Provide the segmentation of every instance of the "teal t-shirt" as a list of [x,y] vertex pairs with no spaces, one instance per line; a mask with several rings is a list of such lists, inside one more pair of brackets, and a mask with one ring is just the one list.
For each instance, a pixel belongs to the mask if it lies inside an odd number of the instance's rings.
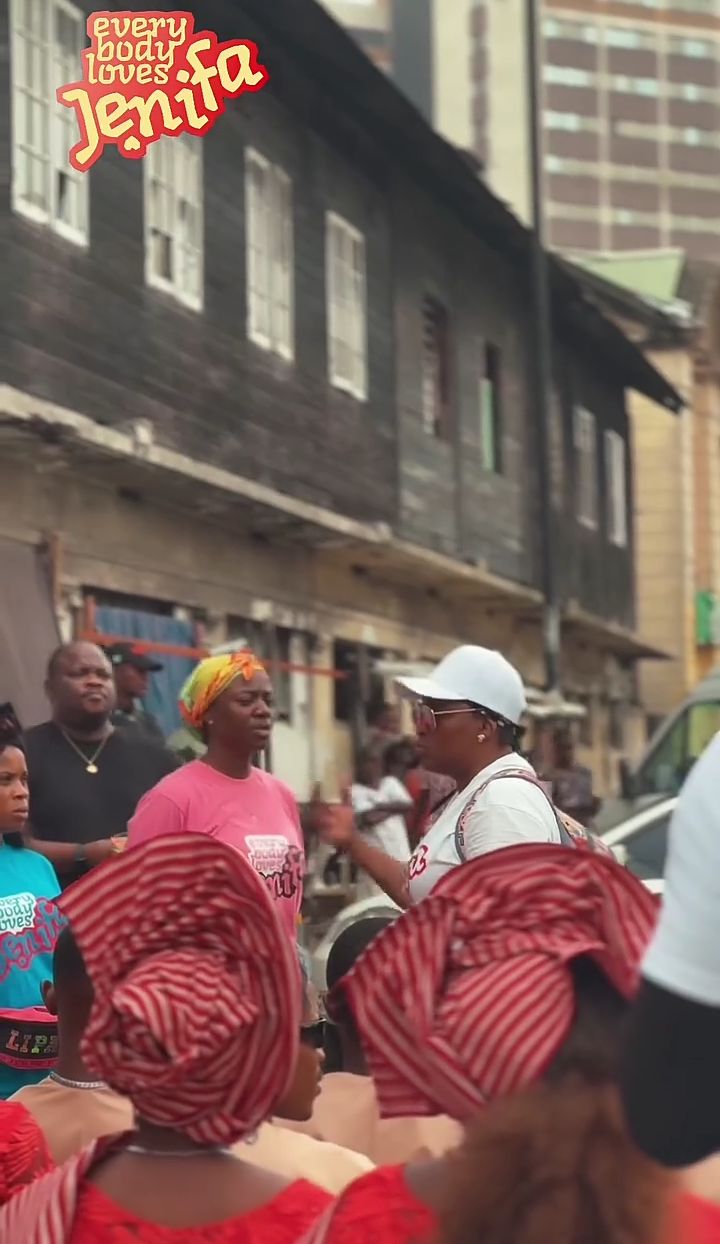
[[[18,1009],[43,1005],[41,985],[52,977],[52,960],[55,943],[64,921],[53,900],[60,894],[60,887],[53,867],[44,857],[24,847],[14,848],[2,842],[0,846],[0,1009]],[[47,1075],[47,1071],[22,1072],[0,1063],[0,1099],[5,1099],[25,1084],[37,1082]]]

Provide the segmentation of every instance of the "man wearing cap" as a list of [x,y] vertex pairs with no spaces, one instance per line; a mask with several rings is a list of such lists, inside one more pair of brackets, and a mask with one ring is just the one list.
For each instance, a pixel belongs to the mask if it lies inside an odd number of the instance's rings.
[[153,714],[144,708],[142,702],[147,695],[150,675],[164,670],[162,664],[130,643],[117,643],[105,649],[113,669],[117,700],[117,705],[111,719],[114,726],[141,734],[155,742],[164,743],[164,736],[159,723]]
[[412,698],[421,764],[454,780],[457,789],[440,808],[406,868],[373,848],[353,822],[351,810],[344,807],[328,808],[320,822],[322,835],[335,846],[348,851],[356,864],[370,874],[393,900],[404,908],[423,900],[445,873],[466,861],[502,848],[532,842],[574,845],[558,817],[547,792],[529,762],[518,753],[526,707],[524,687],[518,671],[497,651],[474,645],[464,645],[451,651],[426,678],[398,679],[399,684]]

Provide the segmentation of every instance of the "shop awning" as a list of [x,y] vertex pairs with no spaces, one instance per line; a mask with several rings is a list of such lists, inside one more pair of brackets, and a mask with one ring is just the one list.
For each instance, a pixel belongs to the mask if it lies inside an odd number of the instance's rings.
[[61,641],[53,604],[50,577],[41,552],[36,546],[8,539],[0,539],[0,573],[4,587],[0,600],[0,702],[10,701],[24,729],[48,719],[49,711],[43,688],[48,657]]

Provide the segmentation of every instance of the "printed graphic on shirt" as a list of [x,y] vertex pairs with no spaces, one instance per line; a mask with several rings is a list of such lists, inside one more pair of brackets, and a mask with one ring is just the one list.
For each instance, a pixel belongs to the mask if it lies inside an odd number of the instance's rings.
[[20,933],[30,926],[33,921],[36,898],[34,894],[26,892],[0,898],[0,934],[11,933]]
[[410,859],[408,871],[409,880],[422,874],[428,868],[428,857],[429,851],[427,845],[421,844]]
[[247,841],[248,860],[266,882],[270,895],[276,899],[292,899],[301,891],[304,876],[303,853],[299,848],[292,846],[284,836],[248,836]]
[[58,1039],[57,1020],[39,1008],[31,1008],[26,1011],[15,1012],[7,1016],[0,1012],[0,1064],[19,1071],[34,1072],[52,1068],[57,1061],[59,1044]]
[[31,893],[20,893],[0,898],[0,984],[7,979],[14,967],[26,972],[34,959],[41,954],[51,954],[64,922],[59,910],[50,899],[37,899]]

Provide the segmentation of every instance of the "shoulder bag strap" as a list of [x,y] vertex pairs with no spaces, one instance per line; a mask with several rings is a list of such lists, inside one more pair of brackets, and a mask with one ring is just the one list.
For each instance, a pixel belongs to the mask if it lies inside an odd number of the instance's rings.
[[456,852],[461,863],[466,861],[464,846],[465,829],[468,817],[476,801],[492,782],[505,778],[512,778],[522,780],[534,786],[541,791],[553,812],[558,829],[561,845],[575,849],[577,845],[575,840],[566,828],[543,783],[534,775],[523,769],[507,769],[488,778],[471,796],[459,815],[455,830],[454,840]]

